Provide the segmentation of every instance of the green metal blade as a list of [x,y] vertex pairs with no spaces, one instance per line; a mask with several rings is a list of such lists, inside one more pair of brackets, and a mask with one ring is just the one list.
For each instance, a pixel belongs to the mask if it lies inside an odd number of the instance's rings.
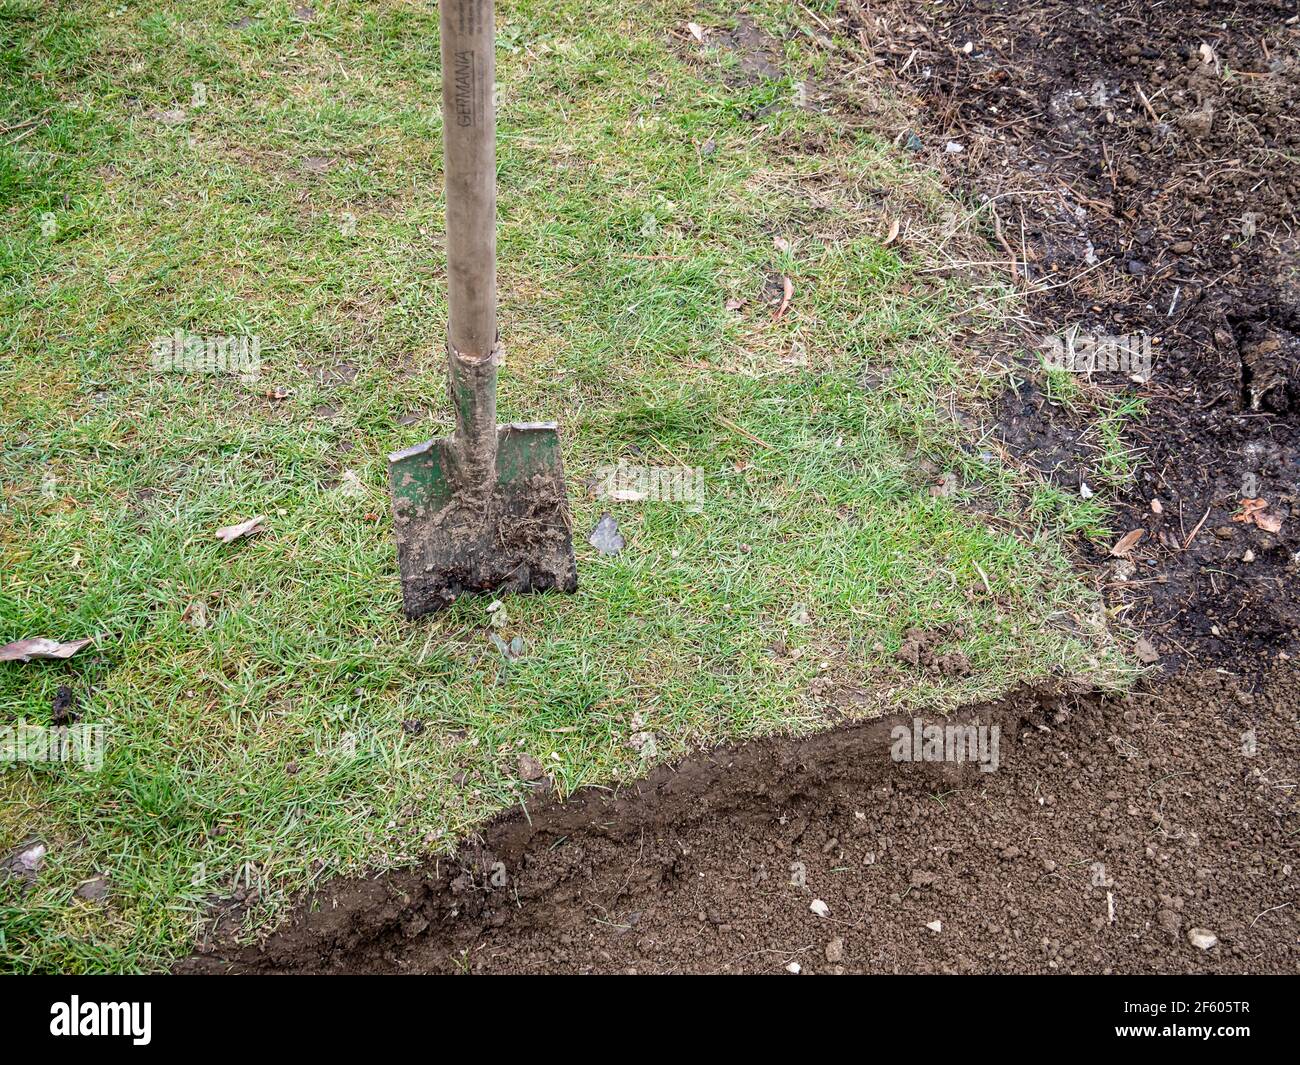
[[577,588],[576,569],[558,433],[554,423],[517,423],[498,427],[495,480],[491,493],[458,491],[450,439],[435,440],[389,455],[389,473],[405,613],[413,618],[446,607],[460,595],[472,592],[523,592],[553,589],[570,592]]

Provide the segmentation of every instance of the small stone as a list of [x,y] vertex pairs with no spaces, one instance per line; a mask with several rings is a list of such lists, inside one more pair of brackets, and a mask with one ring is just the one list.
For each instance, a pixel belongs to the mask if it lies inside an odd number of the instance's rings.
[[810,908],[811,912],[820,917],[824,918],[829,916],[829,909],[826,903],[822,900],[818,899],[814,899],[810,904]]
[[14,853],[0,864],[0,871],[6,872],[29,885],[35,883],[47,853],[47,847],[42,842],[35,842]]
[[107,877],[101,874],[96,876],[81,883],[76,890],[76,895],[83,899],[94,901],[101,901],[107,897],[109,888],[109,882]]
[[802,970],[800,964],[797,962],[792,961],[785,966],[785,970],[790,973],[796,975],[800,974]]
[[1202,928],[1191,928],[1188,933],[1188,941],[1195,947],[1203,951],[1207,951],[1218,945],[1218,937],[1212,932]]
[[843,961],[845,954],[845,948],[843,939],[838,936],[829,942],[825,948],[825,956],[828,963],[833,964],[837,964]]
[[631,735],[629,739],[629,746],[636,750],[647,760],[655,760],[658,754],[656,733],[648,731],[639,731]]
[[626,545],[625,538],[621,535],[617,523],[609,513],[602,515],[589,537],[587,541],[603,555],[614,555],[621,551]]
[[538,781],[544,777],[544,767],[538,759],[526,754],[520,754],[518,758],[518,768],[520,776],[527,781]]
[[926,923],[927,930],[928,929],[935,933],[941,933],[943,926],[942,921],[938,920]]
[[55,726],[65,726],[76,721],[78,716],[74,711],[75,697],[71,689],[65,685],[60,685],[52,702],[51,724]]
[[945,472],[939,480],[929,488],[930,495],[939,498],[945,498],[953,496],[958,491],[959,480],[955,472]]

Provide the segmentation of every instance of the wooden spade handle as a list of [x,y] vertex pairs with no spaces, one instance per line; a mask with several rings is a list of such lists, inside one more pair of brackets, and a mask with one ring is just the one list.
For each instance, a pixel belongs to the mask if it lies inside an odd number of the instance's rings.
[[441,53],[443,90],[443,125],[449,294],[448,340],[454,352],[474,363],[491,357],[497,339],[496,250],[496,179],[494,92],[494,0],[440,0]]

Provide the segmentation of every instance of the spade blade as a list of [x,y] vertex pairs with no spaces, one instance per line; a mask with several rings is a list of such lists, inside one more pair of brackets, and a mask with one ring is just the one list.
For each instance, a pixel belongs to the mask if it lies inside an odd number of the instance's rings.
[[458,491],[449,438],[432,440],[389,456],[389,473],[405,615],[412,619],[446,607],[462,594],[485,592],[574,591],[578,582],[556,423],[517,423],[498,427],[495,480],[490,493]]

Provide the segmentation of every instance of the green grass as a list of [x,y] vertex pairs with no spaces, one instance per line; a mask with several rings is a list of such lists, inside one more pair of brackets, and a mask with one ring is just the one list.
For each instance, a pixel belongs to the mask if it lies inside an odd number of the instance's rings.
[[[885,193],[918,226],[957,211],[935,176],[875,137],[794,105],[794,81],[826,64],[806,32],[785,46],[788,79],[749,86],[738,79],[735,58],[668,35],[689,19],[726,27],[727,7],[527,0],[501,4],[499,58],[502,419],[559,419],[580,550],[578,595],[464,601],[434,620],[404,622],[387,510],[384,455],[448,429],[440,347],[445,318],[436,17],[432,2],[332,3],[303,24],[285,3],[0,3],[1,128],[40,118],[0,137],[0,488],[0,638],[101,636],[72,662],[0,665],[0,722],[48,723],[56,688],[71,686],[83,717],[108,733],[103,770],[22,763],[0,774],[0,850],[39,836],[51,852],[31,891],[0,881],[0,967],[13,971],[155,969],[188,950],[207,902],[254,882],[249,931],[273,921],[296,891],[329,874],[418,861],[524,797],[517,756],[542,758],[561,793],[625,779],[693,749],[764,734],[815,730],[838,720],[815,677],[874,692],[855,712],[954,706],[1035,677],[1086,674],[1102,685],[1125,679],[1093,594],[1069,567],[1067,537],[1102,525],[1100,511],[1013,470],[955,408],[977,409],[991,382],[954,338],[999,325],[987,278],[939,278],[920,247],[885,246]],[[151,371],[150,341],[174,331],[260,336],[264,371],[256,381]],[[619,461],[703,470],[702,505],[608,503],[583,488],[599,467]],[[961,680],[909,671],[891,657],[911,625],[947,626],[974,666]],[[607,558],[581,542],[604,509],[615,512],[629,545]],[[268,514],[266,534],[225,547],[212,531],[255,514]],[[793,279],[794,304],[778,321],[763,297],[770,276]],[[764,25],[807,29],[796,5],[752,4]],[[77,883],[100,871],[112,878],[109,906],[76,899]],[[525,642],[518,660],[500,654],[491,634]],[[192,602],[205,603],[208,628],[181,619]],[[958,474],[953,493],[930,493],[945,472]]]

